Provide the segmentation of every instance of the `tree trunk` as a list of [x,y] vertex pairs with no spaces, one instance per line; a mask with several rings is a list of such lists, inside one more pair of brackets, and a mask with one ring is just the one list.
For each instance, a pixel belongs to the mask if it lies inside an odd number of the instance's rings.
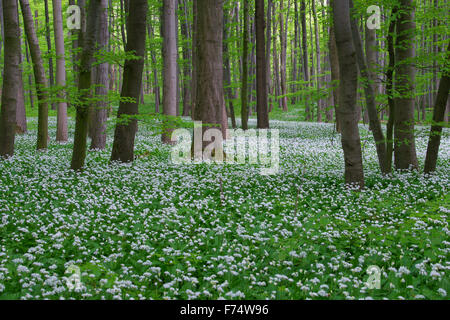
[[[47,45],[48,62],[49,84],[50,88],[53,88],[55,83],[54,82],[54,69],[53,65],[52,48],[51,36],[50,25],[49,13],[48,0],[44,0],[45,10],[45,34]],[[56,104],[52,102],[52,110],[56,110]]]
[[19,23],[17,11],[17,4],[16,0],[3,0],[4,36],[4,67],[3,86],[1,100],[0,123],[0,157],[7,158],[13,156],[14,152],[15,133],[16,125],[16,113],[18,100],[19,84],[20,53]]
[[[99,64],[95,66],[95,78],[93,79],[95,84],[95,95],[97,99],[96,105],[92,113],[93,117],[91,122],[92,126],[91,144],[90,149],[93,150],[103,150],[106,146],[106,125],[108,114],[108,102],[107,100],[109,84],[109,64],[105,61],[99,61]],[[98,23],[96,32],[97,44],[97,50],[103,51],[108,50],[109,35],[108,24],[108,0],[100,0],[98,16]]]
[[[20,44],[19,63],[19,89],[17,102],[16,119],[16,134],[23,134],[27,132],[27,125],[25,105],[25,96],[23,78],[23,67],[22,42],[19,11],[17,13],[19,24],[19,40]],[[17,9],[18,11],[18,4]]]
[[394,132],[394,149],[395,167],[398,169],[418,168],[418,164],[415,147],[414,130],[414,101],[415,79],[415,67],[411,60],[414,56],[414,32],[415,28],[414,15],[414,9],[412,5],[412,0],[400,0],[400,8],[397,26],[396,65],[396,87],[400,97],[395,99],[396,108],[395,109]]
[[83,36],[83,40],[82,44],[83,50],[80,61],[80,73],[79,77],[78,88],[80,103],[76,107],[76,120],[74,142],[71,166],[71,170],[81,170],[84,166],[86,155],[88,130],[89,124],[89,114],[90,104],[89,99],[91,96],[91,88],[92,64],[94,56],[97,28],[98,28],[97,23],[102,5],[102,0],[91,0],[88,7],[86,32]]
[[[305,90],[309,90],[310,83],[310,73],[308,65],[309,56],[308,55],[307,35],[306,22],[306,0],[302,0],[300,8],[301,21],[302,31],[302,42],[303,60],[304,80],[306,83]],[[309,103],[309,93],[305,97],[305,107],[306,121],[309,121],[311,119]]]
[[229,115],[231,119],[233,129],[236,128],[236,123],[234,107],[233,102],[233,96],[231,86],[231,74],[230,59],[228,47],[228,35],[227,28],[228,28],[227,24],[228,18],[226,13],[224,13],[223,39],[223,47],[224,69],[224,83],[226,94],[228,99],[229,111]]
[[433,172],[436,170],[436,166],[438,155],[441,137],[442,129],[442,123],[444,120],[444,116],[447,104],[450,87],[450,43],[447,49],[446,65],[443,69],[443,75],[440,81],[433,114],[433,124],[431,128],[430,136],[426,155],[424,172],[427,173]]
[[[163,61],[164,65],[163,78],[163,114],[170,117],[177,115],[177,44],[176,37],[177,33],[176,26],[176,16],[175,12],[176,6],[176,0],[163,0],[163,13],[164,19],[162,31],[163,31]],[[169,128],[171,121],[167,119],[168,120],[163,121],[163,125],[162,142],[166,144],[171,144],[171,135],[174,128]]]
[[351,33],[349,1],[338,2],[333,0],[333,12],[334,28],[338,55],[340,75],[340,104],[338,109],[342,133],[341,138],[345,162],[345,182],[348,184],[356,184],[362,189],[364,185],[364,176],[362,162],[361,146],[358,126],[356,97],[357,85],[357,65],[355,49],[353,43]]
[[249,109],[248,102],[248,60],[249,52],[248,54],[249,32],[249,0],[244,0],[244,11],[243,42],[242,65],[242,77],[241,100],[241,113],[242,129],[247,131],[248,127],[248,120],[249,114],[248,107]]
[[[366,107],[368,114],[377,152],[380,169],[383,174],[389,173],[386,162],[386,148],[385,141],[380,121],[378,117],[375,96],[375,92],[372,84],[373,82],[373,78],[369,72],[368,64],[364,55],[362,44],[356,20],[351,17],[351,24],[353,41],[355,48],[360,73],[362,78],[366,79],[367,82],[363,84],[365,93],[366,103]],[[350,0],[350,7],[352,7],[352,0]]]
[[133,98],[135,102],[123,101],[120,102],[118,113],[118,119],[123,121],[126,117],[127,123],[118,123],[116,126],[111,161],[132,162],[134,159],[134,147],[135,137],[137,130],[137,119],[133,118],[138,112],[138,104],[144,63],[144,59],[146,48],[146,25],[148,4],[148,0],[134,0],[130,1],[129,16],[129,24],[127,30],[127,39],[126,52],[133,52],[141,59],[135,60],[126,60],[124,68],[124,76],[121,94],[121,97]]
[[191,81],[192,75],[191,66],[189,62],[191,61],[191,49],[189,45],[190,37],[191,34],[189,24],[189,20],[188,5],[187,0],[178,0],[182,3],[184,12],[184,20],[181,26],[181,33],[184,38],[183,47],[183,62],[184,60],[183,69],[183,111],[182,115],[186,117],[190,115],[191,111],[191,105],[192,101],[191,96]]
[[312,2],[311,0],[314,22],[315,37],[316,59],[316,79],[318,96],[317,103],[317,122],[321,122],[322,120],[322,99],[320,98],[321,92],[321,54],[320,50],[319,27],[316,6],[316,1],[314,0]]
[[[219,0],[198,0],[197,33],[197,86],[196,103],[194,115],[194,120],[203,122],[203,133],[214,125],[219,125],[222,132],[223,137],[226,137],[226,123],[225,105],[223,85],[223,50],[222,46],[223,40],[223,1]],[[205,140],[202,144],[202,151],[210,143]]]
[[63,27],[62,14],[61,1],[57,0],[53,0],[54,38],[57,58],[56,59],[56,85],[60,87],[58,91],[57,116],[57,126],[56,141],[61,142],[66,142],[68,139],[67,114],[67,103],[65,102],[66,96],[64,90],[66,83],[65,56]]
[[338,110],[339,102],[339,91],[340,93],[339,86],[340,88],[339,81],[340,77],[339,70],[339,62],[337,50],[336,46],[336,42],[334,28],[334,21],[331,21],[329,43],[329,57],[330,61],[331,77],[333,88],[333,99],[335,114],[336,131],[341,133],[341,129],[339,121],[339,114]]
[[28,41],[35,79],[38,102],[38,123],[37,146],[37,150],[42,150],[47,149],[48,143],[48,104],[47,81],[39,44],[39,41],[34,27],[32,14],[28,0],[20,0],[20,3],[23,17],[25,33]]
[[387,69],[386,78],[386,92],[388,99],[389,113],[389,117],[386,130],[386,137],[387,169],[389,172],[392,171],[392,158],[394,146],[393,135],[395,112],[394,87],[394,81],[393,76],[395,68],[395,48],[394,34],[396,29],[397,21],[397,13],[398,9],[395,5],[392,10],[391,17],[391,21],[389,26],[387,40],[389,60],[389,64]]
[[264,0],[256,0],[255,20],[256,24],[256,49],[257,85],[257,127],[260,129],[264,129],[269,128],[268,105],[267,80],[266,63],[265,38],[265,21]]

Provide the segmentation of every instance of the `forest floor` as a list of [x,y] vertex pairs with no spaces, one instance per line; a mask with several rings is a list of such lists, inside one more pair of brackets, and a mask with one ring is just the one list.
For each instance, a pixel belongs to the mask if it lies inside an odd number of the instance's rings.
[[[97,299],[218,299],[384,299],[445,299],[450,294],[449,229],[450,196],[448,192],[450,165],[450,131],[446,129],[441,146],[437,173],[428,177],[416,172],[395,173],[388,177],[380,177],[373,141],[365,126],[361,126],[366,182],[366,189],[359,193],[343,187],[343,156],[339,138],[331,124],[320,124],[272,121],[272,127],[280,129],[280,173],[264,177],[256,165],[171,164],[170,147],[161,145],[158,137],[145,125],[140,126],[136,142],[137,161],[128,165],[108,164],[112,146],[111,134],[105,151],[89,152],[85,171],[77,174],[69,170],[73,139],[63,145],[54,143],[56,119],[50,118],[52,144],[46,153],[35,153],[36,119],[30,119],[29,133],[17,138],[16,156],[0,164],[0,299],[67,299],[74,298]],[[367,268],[373,264],[381,269],[381,289],[368,289],[366,283],[368,279]],[[81,288],[69,291],[66,270],[73,265],[81,269]],[[427,142],[427,128],[419,128],[416,134],[418,155],[422,166]],[[70,121],[69,136],[73,137],[74,123]]]

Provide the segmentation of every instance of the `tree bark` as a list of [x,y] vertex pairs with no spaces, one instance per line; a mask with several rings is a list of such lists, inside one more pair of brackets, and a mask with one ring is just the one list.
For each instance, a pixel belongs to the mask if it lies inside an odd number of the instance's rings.
[[355,49],[352,41],[350,19],[349,1],[333,1],[333,12],[334,28],[337,48],[339,61],[340,79],[340,104],[338,109],[342,133],[341,138],[345,162],[345,182],[348,184],[357,184],[360,188],[364,188],[364,176],[362,162],[361,146],[358,126],[356,96],[357,86],[357,65]]
[[[310,85],[310,73],[308,65],[309,56],[308,55],[307,35],[306,22],[306,0],[302,0],[300,8],[301,21],[302,31],[302,42],[303,60],[304,80],[306,83],[305,88],[308,92]],[[305,97],[305,111],[306,121],[309,121],[311,119],[309,103],[309,93]]]
[[[375,92],[372,84],[373,78],[370,73],[363,50],[362,44],[356,20],[351,17],[351,24],[353,41],[355,48],[360,73],[362,78],[366,79],[367,82],[363,84],[366,100],[366,107],[374,139],[377,152],[380,169],[383,174],[389,173],[386,161],[386,149],[385,140],[378,115],[375,98]],[[352,0],[350,0],[350,7],[352,7]]]
[[[94,81],[95,85],[95,96],[97,101],[92,114],[93,116],[92,121],[91,150],[103,150],[106,146],[106,125],[108,114],[108,102],[107,100],[109,84],[109,64],[105,61],[100,61],[98,65],[95,66],[95,77]],[[101,0],[99,6],[98,18],[96,31],[97,45],[97,49],[100,51],[108,50],[109,35],[108,24],[108,0]]]
[[[197,43],[197,86],[196,103],[194,115],[194,120],[203,122],[203,133],[214,125],[222,130],[223,137],[226,137],[226,122],[225,105],[223,85],[223,50],[222,46],[223,42],[223,1],[219,0],[198,0]],[[202,151],[210,143],[205,141],[202,143]]]
[[121,97],[126,97],[134,99],[134,102],[124,101],[120,102],[118,113],[118,119],[121,120],[127,116],[127,123],[118,123],[116,126],[111,161],[130,162],[134,161],[134,147],[135,137],[137,130],[137,119],[132,117],[138,115],[138,106],[146,48],[146,25],[148,4],[148,0],[134,0],[130,1],[129,16],[129,24],[127,30],[127,39],[126,52],[133,52],[141,59],[135,60],[126,60],[124,68],[124,76],[121,94]]
[[[176,37],[177,33],[176,26],[176,16],[175,12],[176,6],[176,0],[163,0],[163,11],[164,21],[162,30],[163,32],[163,61],[164,65],[163,78],[163,114],[170,117],[177,115],[177,42]],[[165,144],[172,144],[171,135],[174,128],[169,128],[170,120],[163,120],[163,131],[161,140]]]
[[34,27],[32,14],[28,0],[20,0],[20,3],[23,17],[25,33],[26,34],[30,50],[30,54],[33,66],[38,102],[38,123],[37,146],[37,150],[42,150],[47,149],[48,145],[48,92],[47,94],[48,86],[39,43],[39,41]]
[[256,49],[257,85],[257,127],[260,129],[264,129],[269,128],[268,105],[267,80],[266,63],[265,36],[265,19],[264,0],[256,0],[255,20],[256,24]]
[[412,5],[412,0],[400,0],[399,19],[397,23],[396,67],[396,87],[400,96],[395,99],[396,108],[395,109],[394,132],[394,151],[395,167],[399,169],[419,168],[416,154],[414,134],[414,101],[415,79],[415,69],[414,64],[411,60],[414,56],[414,33],[415,29],[414,14],[414,9]]
[[3,86],[1,100],[0,123],[0,157],[8,158],[14,155],[14,149],[16,122],[16,112],[17,108],[19,87],[20,49],[19,24],[17,10],[17,4],[16,0],[3,0],[4,36],[4,67]]
[[[47,45],[48,62],[49,84],[50,88],[53,88],[55,83],[54,82],[54,70],[52,52],[52,48],[51,35],[50,26],[49,11],[48,0],[44,0],[45,12],[45,34]],[[52,102],[52,110],[56,110],[56,104]]]
[[83,38],[83,49],[80,61],[80,72],[78,86],[78,90],[80,102],[76,107],[76,118],[74,142],[71,166],[71,170],[79,170],[83,169],[86,157],[87,141],[89,122],[89,114],[90,104],[89,99],[91,96],[91,88],[92,64],[94,56],[96,36],[97,32],[97,22],[102,4],[102,0],[91,0],[88,7],[86,32]]
[[242,129],[247,131],[248,127],[248,120],[249,114],[248,107],[249,109],[248,102],[248,60],[249,52],[248,54],[249,32],[249,0],[244,0],[244,12],[243,41],[242,66],[242,77],[241,100],[241,113]]
[[66,96],[64,89],[66,85],[65,55],[62,14],[61,1],[57,0],[53,0],[53,13],[55,46],[57,58],[56,59],[56,85],[60,87],[58,91],[57,116],[57,126],[56,141],[61,142],[66,142],[68,139],[67,114],[67,103],[65,102]]
[[448,97],[450,88],[450,43],[447,49],[446,65],[443,69],[443,73],[442,77],[440,81],[433,114],[433,123],[430,134],[426,156],[424,172],[427,173],[434,172],[436,168],[437,161],[442,131],[445,111],[447,106]]

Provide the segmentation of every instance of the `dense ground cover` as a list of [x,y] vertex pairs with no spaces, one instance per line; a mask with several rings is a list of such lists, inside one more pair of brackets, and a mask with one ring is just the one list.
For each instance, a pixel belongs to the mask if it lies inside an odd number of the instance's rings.
[[[169,158],[170,147],[162,146],[146,127],[140,126],[136,146],[138,158],[133,165],[108,165],[112,139],[104,152],[89,152],[86,169],[82,174],[68,171],[72,146],[52,143],[47,153],[35,153],[35,120],[31,120],[29,133],[18,138],[15,157],[0,163],[0,299],[84,298],[107,299],[239,298],[252,299],[339,299],[383,298],[398,299],[447,298],[449,290],[449,198],[450,144],[449,130],[445,131],[436,174],[428,178],[416,172],[396,173],[389,177],[381,177],[378,173],[375,150],[369,133],[362,125],[363,151],[367,188],[359,193],[343,187],[343,158],[339,137],[333,130],[333,125],[272,121],[272,127],[280,129],[281,160],[279,175],[262,176],[256,165],[172,165]],[[71,265],[80,266],[82,273],[82,289],[71,293],[66,284],[66,269]],[[382,268],[381,289],[366,289],[367,269],[371,264]],[[423,164],[427,140],[425,128],[417,131],[417,154]],[[51,123],[52,142],[55,135],[55,119]]]

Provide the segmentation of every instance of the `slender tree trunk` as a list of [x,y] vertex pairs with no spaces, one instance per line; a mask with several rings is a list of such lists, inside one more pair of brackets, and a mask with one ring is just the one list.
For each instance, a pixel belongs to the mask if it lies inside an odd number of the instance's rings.
[[4,67],[3,86],[1,100],[0,123],[0,157],[7,158],[13,156],[14,152],[15,133],[16,125],[16,113],[18,100],[19,84],[20,58],[20,48],[19,25],[17,10],[17,4],[16,0],[3,0],[4,36]]
[[433,124],[431,128],[430,136],[426,155],[424,172],[427,173],[434,172],[436,168],[437,161],[440,143],[442,130],[442,123],[444,120],[444,116],[447,104],[450,87],[450,43],[447,49],[446,65],[443,71],[443,75],[440,81],[433,114]]
[[394,149],[395,167],[398,169],[418,168],[418,164],[415,147],[414,130],[414,98],[413,94],[415,89],[415,70],[413,62],[411,60],[414,56],[414,32],[415,28],[414,15],[414,9],[412,5],[412,0],[400,0],[400,4],[399,19],[397,23],[396,67],[396,88],[400,95],[396,100],[394,131]]
[[181,26],[181,32],[184,39],[183,46],[183,102],[183,111],[182,115],[186,117],[190,115],[192,99],[191,98],[191,87],[190,87],[192,75],[191,66],[189,62],[191,61],[191,49],[189,45],[190,38],[191,34],[189,26],[189,17],[188,4],[186,0],[179,0],[182,5],[184,12],[184,20]]
[[243,131],[248,129],[248,120],[249,114],[248,107],[249,109],[248,102],[248,60],[249,52],[248,54],[249,32],[249,0],[244,0],[244,11],[243,42],[242,65],[242,77],[241,100],[241,117]]
[[386,130],[386,142],[387,164],[387,169],[389,172],[392,171],[392,158],[394,147],[393,132],[394,126],[395,112],[394,87],[394,81],[393,76],[395,68],[395,42],[394,37],[396,29],[397,21],[397,13],[398,9],[395,5],[392,10],[391,17],[391,21],[389,26],[387,39],[389,62],[386,75],[386,92],[388,99],[389,113],[389,117]]
[[[19,13],[17,10],[17,14],[19,22],[19,40],[20,44],[19,63],[19,78],[20,80],[18,84],[19,88],[17,104],[16,119],[16,134],[23,134],[27,132],[27,125],[25,105],[25,97],[23,77],[23,70],[22,66],[23,66],[22,43],[21,30],[20,23],[21,25]],[[16,9],[18,10],[18,4]]]
[[[272,92],[271,94],[271,63],[270,65],[271,59],[271,46],[272,24],[272,12],[273,4],[272,0],[268,0],[267,12],[267,16],[266,21],[267,19],[266,40],[266,71],[267,89],[268,95],[273,94]],[[269,101],[270,99],[270,105],[269,109],[271,110],[272,106],[272,99],[270,96]]]
[[[54,72],[53,61],[52,52],[51,31],[50,26],[49,11],[48,0],[44,0],[45,10],[45,35],[47,44],[48,64],[49,82],[50,88],[53,88],[55,83],[54,76]],[[52,110],[56,110],[56,104],[52,102]]]
[[[107,99],[109,84],[109,64],[105,61],[99,61],[99,64],[95,66],[95,73],[96,77],[94,78],[95,88],[95,95],[98,100],[93,111],[91,143],[90,150],[103,150],[106,146],[106,125],[108,114],[108,103]],[[102,51],[108,50],[109,35],[108,26],[108,0],[100,0],[96,33],[97,43],[97,50]]]
[[[163,114],[166,116],[177,116],[177,45],[176,36],[177,32],[176,27],[176,16],[175,12],[176,6],[176,0],[164,0],[163,5],[163,12],[164,20],[162,31],[163,29],[163,56],[164,66],[163,89]],[[163,125],[162,142],[166,144],[172,143],[171,136],[173,128],[169,128],[170,121],[163,121]]]
[[127,30],[127,39],[126,52],[133,52],[141,59],[135,60],[126,60],[124,68],[124,76],[121,97],[133,98],[135,102],[123,101],[120,102],[118,113],[118,119],[123,121],[125,117],[128,123],[118,123],[116,127],[113,147],[111,161],[130,162],[134,161],[134,147],[135,137],[137,130],[137,119],[133,118],[138,112],[138,104],[144,63],[144,59],[146,48],[146,35],[148,0],[134,0],[130,1],[129,16],[129,24]]
[[228,48],[229,47],[228,42],[228,34],[227,30],[228,26],[227,25],[228,17],[226,13],[224,13],[223,39],[223,47],[224,69],[224,82],[226,94],[228,99],[229,111],[229,115],[231,119],[233,128],[236,128],[236,122],[233,101],[233,96],[231,86],[231,79],[230,54]]
[[[31,73],[29,73],[28,76],[28,84],[29,88],[28,92],[29,94],[30,108],[33,109],[34,109],[34,98],[32,86],[33,86],[33,77]],[[27,64],[30,64],[30,62],[29,45],[25,36],[25,48],[26,58]]]
[[[153,71],[154,95],[155,93],[155,113],[159,113],[160,112],[159,108],[160,104],[160,90],[158,74],[157,60],[154,48],[151,48],[150,51],[151,58]],[[151,19],[148,23],[148,36],[150,39],[154,37],[152,23]]]
[[[303,60],[304,80],[306,83],[305,90],[309,90],[310,83],[310,73],[308,65],[309,56],[308,55],[307,35],[306,22],[306,0],[302,0],[300,8],[301,19],[302,31],[302,42]],[[305,95],[305,111],[306,121],[309,121],[311,119],[309,101],[309,95]]]
[[91,95],[91,86],[92,66],[94,55],[97,30],[97,23],[102,5],[102,0],[91,0],[88,7],[86,32],[83,38],[83,49],[80,61],[80,71],[78,87],[80,103],[76,107],[76,120],[74,142],[71,166],[71,170],[79,170],[83,169],[86,157],[87,141],[89,122],[89,114],[90,104],[89,99]]
[[[377,152],[380,169],[383,174],[389,173],[386,161],[386,149],[385,140],[377,112],[375,97],[375,92],[372,83],[373,79],[369,72],[369,69],[364,54],[361,40],[356,20],[352,18],[351,20],[352,34],[354,44],[360,73],[362,78],[367,79],[367,83],[363,84],[365,93],[367,110],[370,121],[370,126],[372,130]],[[350,0],[350,7],[352,7],[352,0]]]
[[351,33],[349,1],[338,2],[333,0],[333,15],[335,36],[339,61],[340,79],[340,104],[338,109],[342,131],[341,138],[345,161],[345,182],[348,184],[357,184],[362,189],[364,185],[364,176],[362,162],[361,146],[358,126],[356,97],[357,83],[357,65],[355,49],[353,43]]
[[25,33],[26,34],[30,50],[31,59],[32,61],[38,101],[38,123],[37,146],[37,150],[42,150],[47,149],[48,143],[48,104],[47,81],[39,44],[39,42],[33,22],[32,14],[28,0],[20,0],[20,3],[23,17]]
[[317,122],[321,122],[322,120],[322,99],[320,98],[321,92],[321,49],[320,51],[319,27],[316,6],[316,1],[314,0],[312,2],[311,0],[314,22],[315,37],[316,59],[316,71],[317,79],[316,79],[318,95],[317,106]]
[[257,128],[262,129],[269,128],[268,105],[267,80],[266,64],[265,36],[265,21],[264,0],[256,0],[255,20],[256,24],[256,60],[257,74]]
[[64,87],[66,86],[65,54],[64,41],[61,1],[57,0],[53,0],[53,13],[55,46],[57,58],[56,59],[56,85],[61,88],[58,90],[57,125],[56,141],[61,142],[66,142],[68,139],[67,114],[67,103],[65,102],[66,96]]
[[[330,29],[329,48],[330,65],[331,73],[331,79],[333,83],[333,100],[335,113],[336,131],[341,133],[341,129],[339,121],[339,114],[338,110],[339,102],[339,92],[340,94],[339,86],[340,88],[339,81],[340,77],[339,68],[339,62],[337,50],[336,43],[334,28],[334,23],[332,20]],[[335,1],[337,0],[330,0]]]

